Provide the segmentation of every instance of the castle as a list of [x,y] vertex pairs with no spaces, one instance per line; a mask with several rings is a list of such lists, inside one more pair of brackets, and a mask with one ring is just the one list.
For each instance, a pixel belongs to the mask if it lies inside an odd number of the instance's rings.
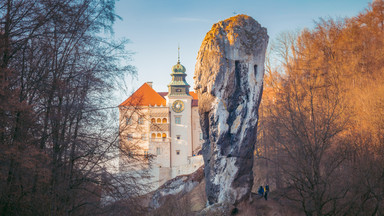
[[[201,150],[203,139],[199,119],[197,94],[189,91],[190,85],[186,82],[185,77],[187,76],[185,67],[180,64],[180,57],[177,64],[172,67],[171,75],[172,79],[168,86],[168,92],[156,92],[152,87],[152,82],[145,83],[138,89],[127,99],[119,105],[120,125],[120,145],[123,150],[144,156],[154,156],[151,165],[147,167],[150,171],[152,188],[156,189],[166,181],[180,175],[192,173],[200,167],[203,163],[202,156],[197,153]],[[124,169],[124,160],[120,159],[120,169]]]

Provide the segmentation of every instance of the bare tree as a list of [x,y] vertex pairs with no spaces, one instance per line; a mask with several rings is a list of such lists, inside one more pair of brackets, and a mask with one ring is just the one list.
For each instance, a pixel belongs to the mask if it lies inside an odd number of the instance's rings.
[[277,51],[281,61],[275,68],[271,67],[267,84],[268,91],[264,93],[261,120],[262,140],[261,144],[266,146],[268,153],[262,152],[276,169],[270,170],[271,174],[282,188],[281,193],[284,197],[297,202],[307,215],[379,215],[383,213],[383,140],[383,100],[383,55],[376,55],[384,50],[382,29],[384,1],[375,1],[367,10],[355,17],[343,20],[319,20],[314,30],[304,30],[297,36],[284,35],[279,42],[281,46]]
[[121,59],[129,59],[130,53],[125,50],[126,41],[115,42],[109,39],[112,25],[117,16],[114,12],[114,1],[82,0],[59,0],[39,1],[7,0],[0,3],[0,68],[1,72],[0,133],[1,138],[0,165],[0,211],[2,215],[78,215],[103,213],[105,209],[101,199],[105,193],[121,198],[128,202],[141,188],[126,176],[118,176],[110,174],[106,165],[113,157],[120,156],[110,151],[119,148],[118,135],[118,128],[112,126],[107,108],[111,108],[111,92],[114,87],[114,80],[134,71],[131,66],[121,64]]
[[274,145],[275,152],[272,156],[275,166],[279,168],[276,172],[280,182],[288,189],[284,196],[289,199],[299,202],[304,212],[308,215],[318,215],[337,214],[340,209],[339,203],[348,191],[348,187],[340,177],[342,173],[340,169],[346,160],[346,141],[341,134],[346,128],[348,121],[348,117],[345,113],[345,106],[338,76],[329,72],[326,64],[317,65],[316,63],[319,59],[318,53],[307,44],[311,35],[304,31],[296,43],[292,43],[292,37],[283,37],[283,52],[290,51],[283,56],[286,75],[282,77],[273,97],[274,103],[270,104],[267,116],[268,120],[264,122],[265,126],[269,126],[268,135],[274,139],[269,141]]

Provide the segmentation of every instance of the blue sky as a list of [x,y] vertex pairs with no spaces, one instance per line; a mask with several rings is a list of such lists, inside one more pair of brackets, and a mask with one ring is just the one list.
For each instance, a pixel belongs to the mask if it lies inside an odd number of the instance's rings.
[[282,31],[292,31],[304,28],[312,28],[317,20],[321,17],[341,18],[354,16],[368,7],[371,0],[252,0],[135,0],[121,0],[116,3],[116,12],[122,19],[114,23],[115,38],[128,38],[131,42],[126,48],[135,53],[130,64],[136,67],[138,71],[137,77],[132,80],[128,79],[126,83],[129,87],[130,91],[119,92],[119,100],[124,100],[133,90],[139,88],[145,81],[153,81],[153,88],[157,91],[167,91],[167,86],[171,79],[170,74],[171,68],[177,61],[177,48],[180,43],[181,63],[187,68],[187,81],[191,86],[192,91],[194,68],[197,54],[203,39],[214,23],[237,14],[247,14],[259,22],[262,26],[267,28],[271,43]]

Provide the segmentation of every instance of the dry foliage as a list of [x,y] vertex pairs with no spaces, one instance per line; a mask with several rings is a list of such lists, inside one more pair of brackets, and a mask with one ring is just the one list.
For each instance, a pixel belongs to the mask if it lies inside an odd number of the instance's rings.
[[380,0],[373,3],[367,10],[355,17],[343,20],[320,20],[314,30],[304,30],[298,34],[287,33],[282,35],[271,53],[278,57],[280,64],[272,66],[268,63],[262,104],[260,111],[259,141],[257,154],[269,162],[269,177],[285,198],[296,201],[299,207],[308,215],[384,215],[384,153],[384,108],[384,1]]

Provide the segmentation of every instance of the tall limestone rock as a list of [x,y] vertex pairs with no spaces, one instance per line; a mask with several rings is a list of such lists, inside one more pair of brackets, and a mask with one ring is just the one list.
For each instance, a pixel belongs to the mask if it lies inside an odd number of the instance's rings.
[[236,204],[250,195],[253,182],[253,174],[252,170],[254,146],[256,141],[256,135],[258,116],[258,110],[262,94],[265,54],[268,41],[267,30],[251,17],[244,15],[238,15],[212,25],[212,29],[207,33],[199,51],[195,68],[194,83],[199,99],[199,109],[201,125],[205,141],[203,145],[203,153],[205,165],[206,191],[209,204],[228,202],[232,204]]

